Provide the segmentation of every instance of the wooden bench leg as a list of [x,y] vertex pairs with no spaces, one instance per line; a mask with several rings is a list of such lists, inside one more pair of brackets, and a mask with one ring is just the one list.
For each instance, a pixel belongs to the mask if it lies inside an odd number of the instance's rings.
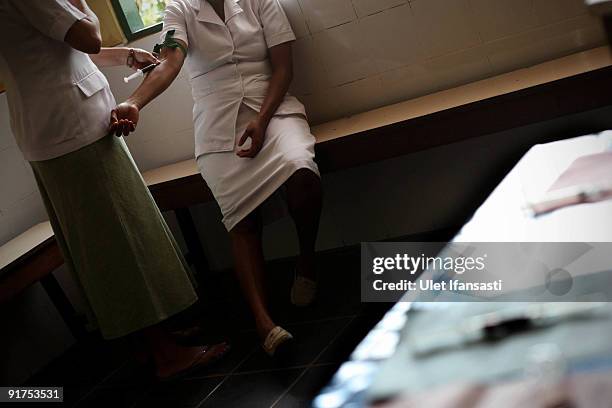
[[201,281],[203,277],[208,275],[210,270],[203,248],[201,241],[196,229],[193,218],[188,207],[174,210],[176,215],[179,226],[184,238],[188,251],[186,258],[188,261],[192,261],[199,275],[198,280]]
[[41,278],[40,282],[51,300],[58,311],[74,337],[78,340],[86,336],[87,333],[84,324],[78,316],[75,310],[52,273],[50,273],[42,278]]

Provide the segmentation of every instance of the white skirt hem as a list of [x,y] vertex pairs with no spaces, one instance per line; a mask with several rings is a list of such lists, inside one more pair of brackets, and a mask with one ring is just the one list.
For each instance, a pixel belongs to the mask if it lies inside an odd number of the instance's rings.
[[[320,177],[319,169],[313,161],[304,159],[304,160],[287,161],[279,171],[280,174],[270,180],[267,184],[261,187],[265,187],[252,196],[237,204],[236,210],[224,215],[222,222],[229,232],[243,219],[259,207],[266,204],[267,201],[275,200],[282,201],[281,197],[275,194],[294,173],[300,169],[305,168],[310,170]],[[265,212],[263,221],[265,225],[275,221],[287,215],[287,210],[279,210],[279,203],[269,203],[271,204]]]

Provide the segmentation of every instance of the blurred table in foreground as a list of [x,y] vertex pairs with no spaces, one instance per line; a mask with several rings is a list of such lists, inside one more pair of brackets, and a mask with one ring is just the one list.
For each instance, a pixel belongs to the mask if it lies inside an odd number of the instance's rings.
[[[568,207],[540,217],[534,218],[525,214],[524,207],[528,201],[546,191],[565,169],[576,159],[583,156],[612,150],[612,131],[586,136],[563,141],[534,146],[504,179],[456,236],[453,242],[612,242],[612,200]],[[447,393],[454,383],[461,383],[465,380],[460,374],[464,367],[448,366],[450,372],[440,376],[438,370],[445,367],[441,364],[436,371],[426,366],[420,373],[399,372],[385,384],[385,378],[381,378],[381,369],[393,361],[408,358],[405,350],[398,348],[402,334],[416,309],[424,311],[427,321],[452,320],[457,304],[453,307],[448,304],[398,302],[366,337],[353,353],[350,360],[342,365],[330,383],[312,403],[317,408],[354,407],[367,406],[372,401],[398,388],[390,383],[398,383],[410,376],[423,386],[429,399],[433,393],[426,386],[447,384],[446,394],[458,399],[460,394]],[[594,366],[606,370],[612,370],[612,351],[591,361],[582,360],[581,367],[571,367],[577,371],[589,371]],[[585,344],[585,340],[603,336],[608,339],[612,334],[612,318],[599,326],[583,328],[587,334],[577,345]],[[404,397],[404,402],[389,407],[412,407],[416,401],[427,401],[417,398],[410,400]],[[460,401],[445,400],[449,407]],[[421,328],[428,326],[421,314]],[[606,313],[612,317],[612,306],[608,306]],[[597,329],[608,330],[597,334]],[[483,361],[474,361],[475,366]]]

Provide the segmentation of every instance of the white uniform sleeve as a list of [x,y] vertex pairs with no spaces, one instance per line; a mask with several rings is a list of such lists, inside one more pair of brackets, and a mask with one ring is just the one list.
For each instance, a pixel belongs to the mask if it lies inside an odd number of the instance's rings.
[[259,18],[264,31],[265,40],[268,48],[271,48],[282,43],[293,41],[296,39],[286,14],[278,0],[259,0]]
[[66,0],[50,0],[45,1],[37,0],[11,0],[14,6],[19,10],[32,26],[45,35],[53,39],[64,42],[66,34],[73,24],[88,16],[80,11]]
[[166,8],[164,13],[163,26],[160,38],[162,43],[163,42],[169,30],[175,30],[173,38],[184,41],[187,46],[189,45],[188,39],[185,15],[183,10],[177,2],[171,2]]

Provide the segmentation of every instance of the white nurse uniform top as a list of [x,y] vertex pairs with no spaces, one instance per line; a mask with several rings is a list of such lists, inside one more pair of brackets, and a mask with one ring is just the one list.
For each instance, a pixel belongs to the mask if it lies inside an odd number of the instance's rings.
[[225,0],[225,23],[221,19],[207,0],[176,0],[166,7],[162,40],[170,30],[174,30],[173,37],[184,41],[187,45],[186,69],[191,84],[194,103],[195,154],[200,171],[220,206],[226,228],[230,230],[243,218],[258,207],[277,191],[297,169],[306,168],[319,175],[314,159],[314,138],[306,121],[304,106],[294,97],[287,94],[270,122],[263,147],[255,158],[241,158],[236,155],[237,142],[248,124],[260,109],[267,92],[271,73],[268,48],[296,39],[285,13],[277,0]]
[[87,16],[66,0],[29,1],[19,0],[0,0],[0,78],[6,84],[11,126],[17,143],[25,159],[31,162],[53,159],[75,151],[96,141],[107,135],[110,113],[116,104],[107,80],[88,55],[72,48],[63,41],[72,25]]

